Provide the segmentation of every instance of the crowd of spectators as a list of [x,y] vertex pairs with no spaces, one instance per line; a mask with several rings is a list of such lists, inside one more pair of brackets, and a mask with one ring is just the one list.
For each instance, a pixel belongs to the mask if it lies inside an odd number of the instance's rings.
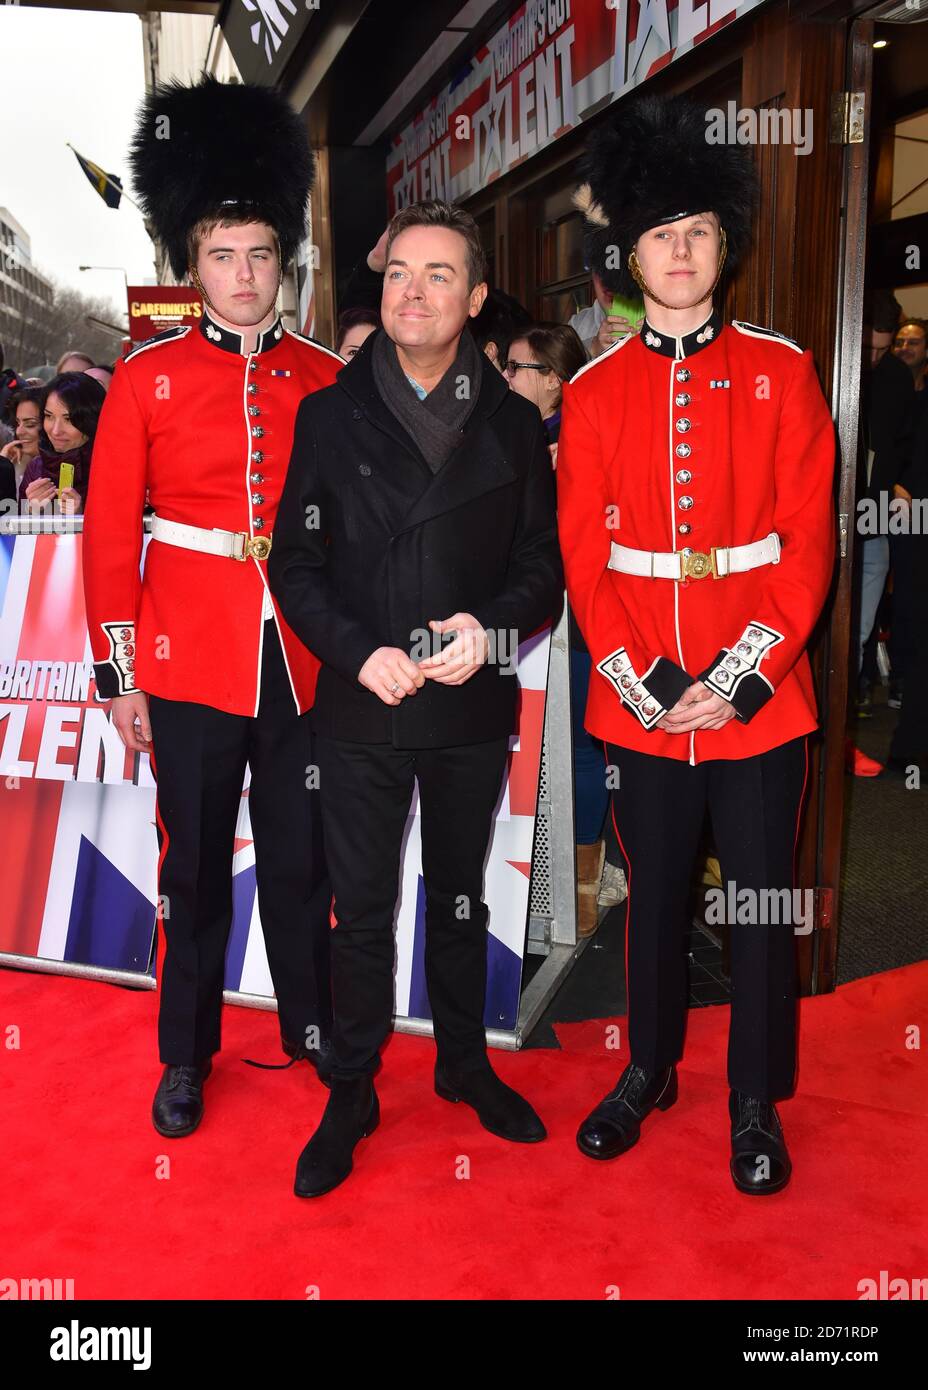
[[[928,592],[927,536],[922,534],[921,519],[928,499],[928,325],[924,319],[908,314],[891,292],[879,289],[869,294],[865,308],[861,403],[861,447],[858,479],[857,644],[856,718],[872,719],[876,694],[886,685],[886,705],[903,712],[893,736],[887,768],[905,776],[913,764],[921,765],[928,754],[925,720],[928,713],[921,635]],[[871,504],[870,512],[861,509],[863,503]]]
[[85,504],[97,424],[112,375],[112,367],[97,364],[86,354],[69,350],[60,356],[51,381],[23,376],[4,366],[3,348],[0,344],[0,502],[13,505],[22,513],[45,511],[52,507],[65,514],[80,514]]

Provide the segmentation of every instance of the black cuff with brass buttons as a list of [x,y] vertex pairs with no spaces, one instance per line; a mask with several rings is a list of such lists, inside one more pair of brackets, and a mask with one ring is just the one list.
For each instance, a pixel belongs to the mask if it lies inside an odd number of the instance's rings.
[[117,697],[126,692],[121,688],[123,683],[119,672],[111,662],[94,663],[94,677],[97,693],[100,700],[107,700]]
[[669,659],[662,657],[657,659],[644,677],[638,677],[625,648],[620,647],[597,663],[596,669],[611,685],[627,710],[648,730],[656,727],[666,712],[676,704],[682,694],[693,682],[693,678]]
[[[729,693],[723,692],[714,681],[712,687],[713,693],[719,694],[734,707],[737,719],[742,723],[747,724],[772,697],[774,692],[766,680],[756,672],[748,672],[743,674],[735,681],[733,690]],[[699,681],[706,682],[708,677],[716,673],[729,653],[728,649],[721,649],[717,656],[698,677]]]
[[694,679],[682,668],[668,658],[660,657],[654,667],[641,681],[649,696],[659,704],[666,711],[671,710],[682,696],[686,689],[694,683]]

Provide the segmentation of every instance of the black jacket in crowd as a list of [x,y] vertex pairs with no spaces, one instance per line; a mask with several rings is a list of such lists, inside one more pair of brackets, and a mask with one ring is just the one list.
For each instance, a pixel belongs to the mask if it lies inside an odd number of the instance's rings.
[[[928,500],[928,405],[924,405],[918,414],[911,447],[911,460],[899,480],[900,484],[909,492],[913,499]],[[919,531],[919,538],[923,543],[921,547],[922,551],[928,551],[928,537]]]
[[431,680],[397,706],[388,706],[356,680],[361,667],[377,647],[394,646],[411,653],[417,633],[459,611],[472,613],[486,630],[517,630],[520,641],[558,613],[564,590],[557,536],[553,474],[539,412],[514,392],[488,362],[461,444],[434,476],[416,445],[381,399],[372,374],[372,334],[356,357],[340,371],[335,384],[304,398],[298,412],[288,476],[274,529],[268,579],[289,625],[322,662],[313,714],[314,727],[325,736],[356,742],[389,743],[400,749],[476,744],[514,731],[518,680],[498,662],[484,666],[461,686],[444,687]]
[[0,421],[12,424],[15,422],[5,420],[11,397],[24,386],[24,381],[18,377],[17,373],[10,368],[0,369]]
[[869,488],[866,484],[866,456],[862,460],[862,476],[859,481],[858,497],[866,496],[878,501],[880,492],[886,492],[891,501],[894,486],[910,460],[911,438],[915,417],[916,394],[911,370],[890,349],[881,359],[877,366],[864,376],[862,410],[865,442],[874,452]]

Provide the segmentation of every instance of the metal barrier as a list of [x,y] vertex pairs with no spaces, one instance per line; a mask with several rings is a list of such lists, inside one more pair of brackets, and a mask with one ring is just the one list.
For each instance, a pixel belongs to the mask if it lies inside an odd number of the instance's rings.
[[[570,696],[570,659],[566,609],[550,637],[540,772],[529,881],[527,923],[524,943],[529,955],[543,955],[545,960],[518,998],[518,1010],[514,1028],[487,1028],[488,1041],[495,1047],[519,1049],[587,942],[577,943],[572,744]],[[149,989],[156,987],[149,960],[138,970],[32,955],[14,949],[0,952],[0,965],[97,979]],[[12,514],[0,510],[0,537],[76,536],[82,532],[84,518],[47,512],[26,515]],[[6,603],[8,574],[4,571],[2,645],[0,658],[15,659],[22,633],[11,631],[14,622],[24,623],[28,595],[21,594],[13,605],[19,617],[9,618]],[[260,1008],[275,1009],[274,995],[243,988],[225,990],[226,1000]],[[396,1030],[431,1035],[431,1020],[399,1014],[393,1022]],[[82,720],[97,702],[74,694],[66,720]],[[141,755],[136,755],[135,793],[153,795],[150,772],[140,769]],[[81,624],[80,634],[71,633],[69,651],[85,650],[86,632],[81,610],[75,619],[71,603],[72,620]],[[67,575],[78,575],[79,556],[70,545],[65,548],[75,567]],[[2,555],[8,570],[13,564],[13,548],[6,541]],[[532,681],[533,690],[544,688],[544,667]],[[0,724],[10,717],[13,705],[7,705],[0,715]],[[510,939],[515,941],[516,925],[507,923]],[[54,597],[47,593],[42,601],[46,610]],[[112,789],[101,787],[101,800]],[[528,859],[528,845],[518,858]],[[38,795],[42,786],[33,784],[33,792]],[[517,1014],[514,1000],[510,1016]],[[46,787],[48,798],[56,792]]]

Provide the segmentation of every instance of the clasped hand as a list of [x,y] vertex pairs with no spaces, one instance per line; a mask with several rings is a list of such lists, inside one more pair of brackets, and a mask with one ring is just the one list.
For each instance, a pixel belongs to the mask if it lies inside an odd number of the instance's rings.
[[736,712],[731,704],[720,696],[712,693],[701,681],[697,681],[686,689],[678,702],[659,721],[657,727],[666,732],[675,734],[692,732],[696,730],[709,730],[720,729],[734,717]]
[[386,704],[395,706],[422,687],[427,679],[449,686],[463,685],[488,660],[490,638],[474,616],[467,613],[457,613],[444,620],[430,620],[428,625],[435,634],[454,632],[454,639],[438,653],[417,664],[400,648],[382,647],[375,650],[363,665],[358,675],[358,681]]

